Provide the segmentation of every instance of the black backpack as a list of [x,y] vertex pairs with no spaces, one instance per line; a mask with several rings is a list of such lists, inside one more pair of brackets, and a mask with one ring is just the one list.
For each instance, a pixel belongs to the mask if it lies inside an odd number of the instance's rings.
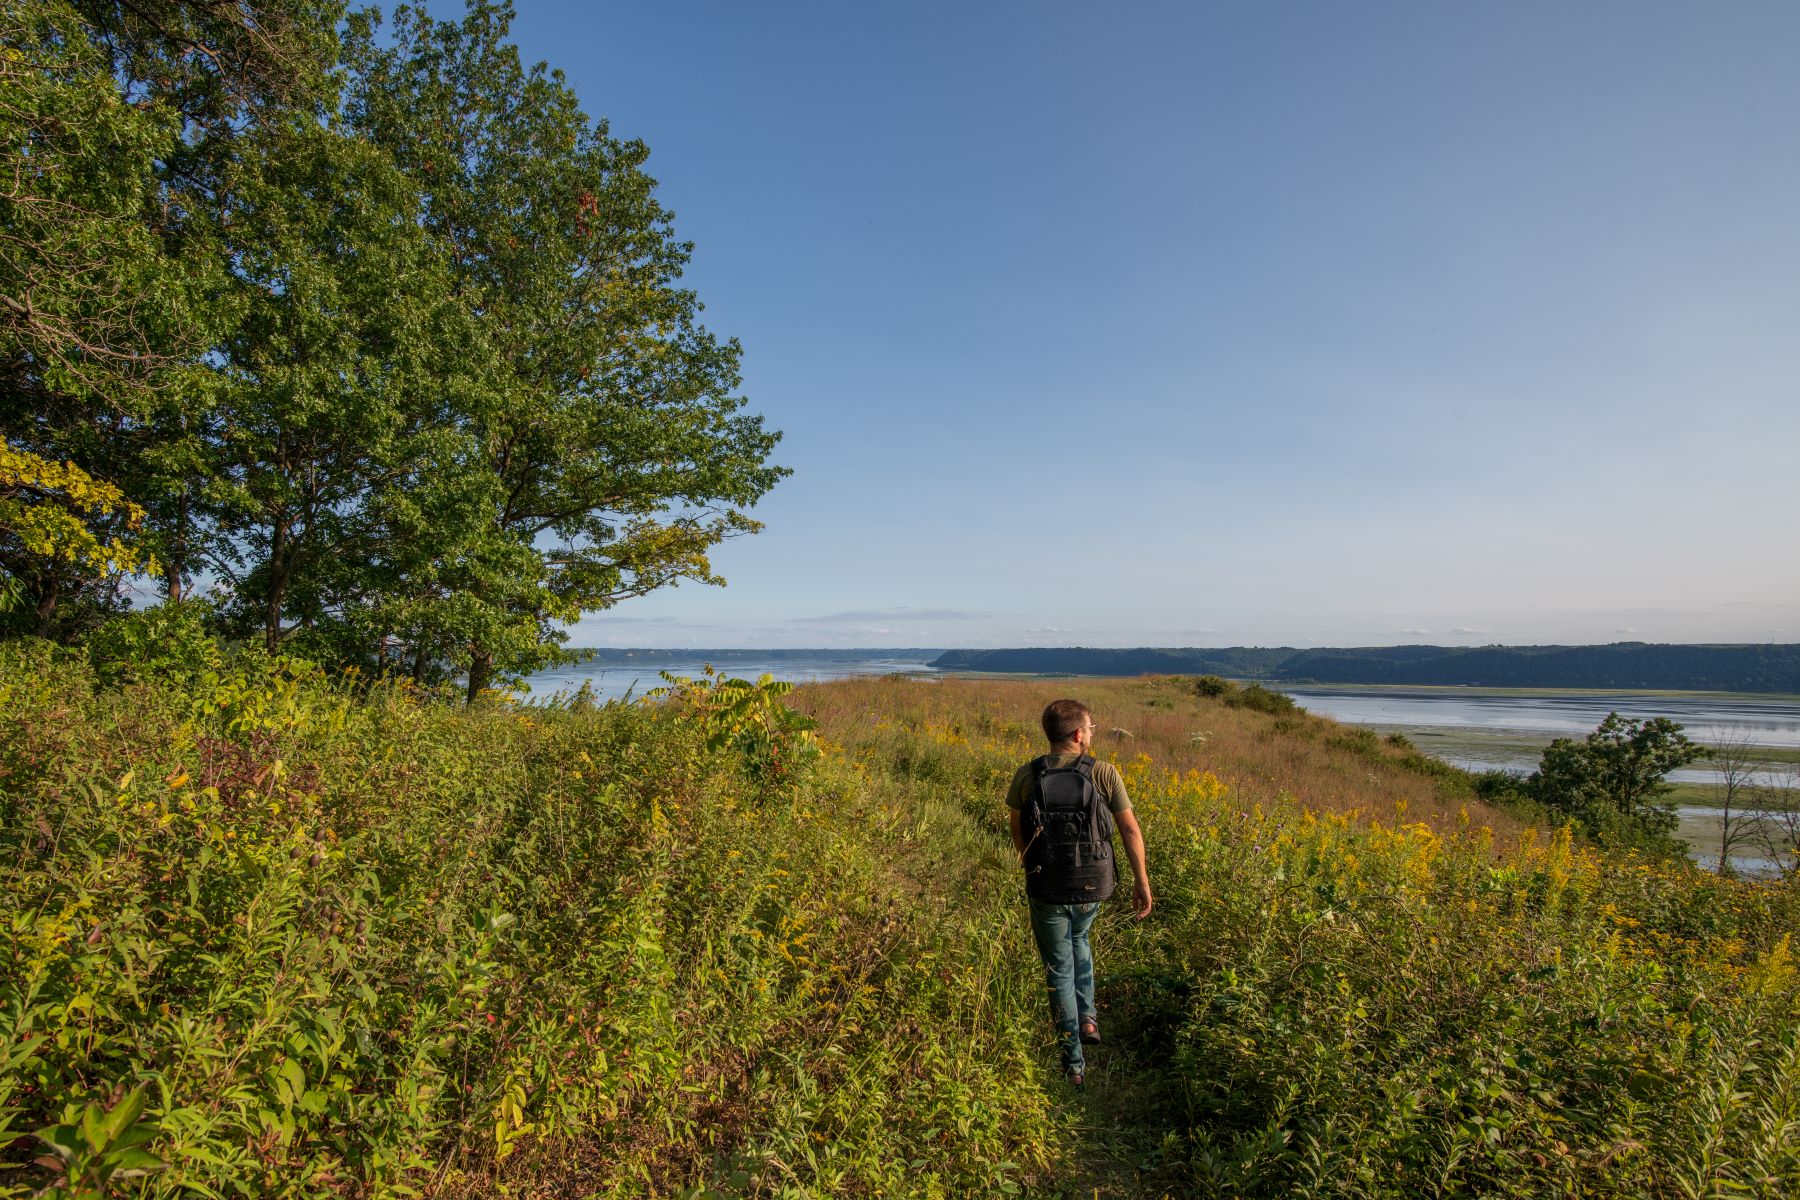
[[1033,779],[1021,819],[1027,844],[1024,856],[1028,895],[1042,902],[1060,904],[1097,902],[1111,897],[1116,881],[1113,858],[1111,813],[1093,784],[1094,757],[1085,754],[1068,767],[1052,767],[1049,755],[1032,762]]

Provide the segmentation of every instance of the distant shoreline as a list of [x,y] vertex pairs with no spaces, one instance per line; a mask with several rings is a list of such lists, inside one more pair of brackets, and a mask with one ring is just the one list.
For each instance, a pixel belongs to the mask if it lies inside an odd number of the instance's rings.
[[1761,698],[1800,698],[1800,644],[1656,644],[1631,642],[1588,646],[1401,646],[1297,649],[1292,647],[1140,647],[1136,648],[1030,647],[978,650],[925,647],[811,648],[707,648],[635,647],[582,648],[574,653],[601,667],[709,663],[722,667],[749,662],[863,663],[887,660],[917,663],[941,674],[987,677],[1129,677],[1152,674],[1215,675],[1288,687],[1383,689],[1505,696],[1546,692]]
[[604,663],[641,663],[655,661],[703,662],[774,661],[866,661],[890,658],[915,659],[924,662],[951,652],[939,647],[861,648],[699,648],[695,649],[636,647],[574,648],[571,653],[582,655],[589,661]]
[[1684,698],[1800,701],[1800,692],[1734,691],[1727,690],[1630,687],[1597,688],[1579,687],[1494,687],[1479,685],[1454,685],[1331,683],[1312,681],[1278,681],[1284,689],[1322,692],[1339,689],[1400,695],[1450,696],[1537,697],[1551,692],[1559,696],[1584,696],[1607,697],[1642,696],[1661,698]]
[[[1542,697],[1549,695],[1561,697],[1646,697],[1655,698],[1738,699],[1752,701],[1800,701],[1800,690],[1794,693],[1692,689],[1541,687],[1492,687],[1473,685],[1366,684],[1231,677],[1236,682],[1257,682],[1299,695],[1336,691],[1438,697]],[[939,678],[1042,680],[1125,677],[1063,672],[1020,672],[938,668]]]
[[1578,690],[1596,692],[1740,694],[1758,696],[1800,695],[1800,644],[1659,644],[1627,642],[1586,646],[1491,646],[1474,647],[1410,646],[1323,648],[1262,647],[1113,649],[1078,647],[1046,647],[946,652],[930,663],[940,671],[1045,675],[1128,676],[1146,674],[1209,674],[1295,686],[1487,689],[1502,691]]

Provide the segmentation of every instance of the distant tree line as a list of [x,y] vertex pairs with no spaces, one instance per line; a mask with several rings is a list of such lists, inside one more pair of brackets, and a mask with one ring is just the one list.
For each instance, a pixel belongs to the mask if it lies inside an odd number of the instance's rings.
[[472,0],[461,22],[402,6],[384,31],[377,12],[322,0],[0,0],[0,119],[7,165],[0,194],[0,588],[5,631],[68,639],[128,607],[125,579],[148,574],[176,606],[205,591],[205,620],[232,638],[425,680],[462,676],[472,697],[498,677],[532,670],[559,657],[563,622],[683,579],[717,583],[707,553],[723,539],[758,528],[747,512],[786,472],[769,461],[778,438],[738,397],[740,347],[699,324],[699,298],[679,282],[692,246],[679,240],[644,168],[648,149],[586,116],[559,71],[525,66],[508,40],[511,4]]
[[1198,674],[1299,683],[1737,691],[1800,694],[1800,644],[1674,645],[1633,642],[1594,646],[1491,646],[1475,648],[1422,646],[1297,649],[1289,647],[1175,648],[1041,648],[947,651],[932,664],[946,670],[1095,675]]

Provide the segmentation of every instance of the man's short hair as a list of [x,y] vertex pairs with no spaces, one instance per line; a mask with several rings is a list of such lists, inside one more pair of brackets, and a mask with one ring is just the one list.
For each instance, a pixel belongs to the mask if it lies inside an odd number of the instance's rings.
[[1045,735],[1053,746],[1071,741],[1086,720],[1092,717],[1091,710],[1082,702],[1071,699],[1060,699],[1049,704],[1043,712],[1041,722]]

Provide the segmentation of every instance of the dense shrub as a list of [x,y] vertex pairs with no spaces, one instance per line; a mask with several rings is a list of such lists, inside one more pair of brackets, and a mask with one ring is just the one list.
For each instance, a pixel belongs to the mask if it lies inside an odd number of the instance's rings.
[[1368,762],[1391,765],[1433,779],[1444,793],[1458,796],[1475,794],[1472,778],[1469,773],[1449,763],[1420,751],[1402,734],[1395,733],[1383,738],[1370,729],[1359,726],[1343,726],[1325,737],[1325,745],[1354,754]]
[[1304,711],[1289,695],[1270,689],[1259,683],[1243,685],[1216,675],[1202,675],[1193,681],[1193,692],[1202,697],[1221,700],[1230,707],[1248,709],[1276,716],[1290,716]]
[[1326,739],[1328,745],[1351,752],[1368,759],[1375,760],[1385,759],[1380,738],[1373,730],[1359,726],[1346,726]]
[[1194,682],[1194,690],[1197,695],[1209,698],[1220,698],[1234,694],[1239,688],[1235,682],[1216,675],[1201,675]]
[[67,652],[0,646],[0,897],[0,1196],[162,1164],[138,1183],[149,1195],[485,1195],[525,1180],[542,1194],[666,1194],[690,1186],[761,1195],[799,1178],[815,1194],[1000,1194],[1047,1161],[1043,1096],[1031,1032],[1037,992],[1009,970],[1025,940],[982,903],[920,907],[898,841],[928,836],[975,871],[961,821],[833,763],[770,804],[768,742],[706,744],[718,725],[683,705],[460,708],[401,685],[356,689],[283,661],[113,689]]
[[1477,795],[1487,802],[1512,805],[1530,802],[1535,804],[1523,777],[1504,770],[1491,769],[1472,774],[1473,787]]
[[216,615],[213,606],[203,599],[168,603],[118,615],[91,633],[84,642],[94,669],[101,682],[108,684],[140,683],[169,678],[187,679],[222,668],[226,657],[209,627]]

